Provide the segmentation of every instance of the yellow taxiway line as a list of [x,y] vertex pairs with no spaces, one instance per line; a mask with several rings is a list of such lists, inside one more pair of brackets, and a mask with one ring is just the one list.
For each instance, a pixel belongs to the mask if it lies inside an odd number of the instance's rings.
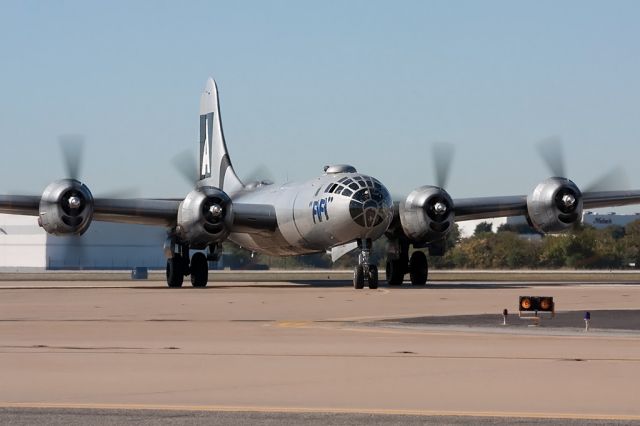
[[443,417],[447,416],[464,417],[530,418],[535,419],[560,419],[633,421],[640,420],[640,415],[626,414],[571,413],[547,412],[548,413],[530,412],[488,411],[453,411],[413,409],[383,409],[361,408],[313,407],[251,406],[201,405],[131,404],[99,403],[61,403],[39,402],[24,403],[18,402],[0,402],[0,408],[60,409],[94,409],[117,410],[145,410],[223,412],[297,413],[360,414],[414,416],[426,416]]

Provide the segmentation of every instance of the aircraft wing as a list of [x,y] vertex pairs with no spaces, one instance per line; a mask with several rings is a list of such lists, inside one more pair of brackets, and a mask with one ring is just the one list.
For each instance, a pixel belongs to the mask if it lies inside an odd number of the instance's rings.
[[633,190],[629,191],[603,191],[583,193],[584,208],[598,208],[629,205],[640,203],[640,190]]
[[[166,226],[170,227],[176,225],[178,210],[182,199],[94,199],[94,214],[93,219],[99,221]],[[277,226],[275,208],[271,205],[233,202],[233,217],[232,232],[257,233],[264,231],[274,231]]]
[[101,221],[124,223],[153,225],[166,226],[170,226],[174,225],[177,219],[178,210],[181,200],[159,199],[110,199],[98,198],[94,200],[94,220]]
[[[527,195],[518,195],[516,196],[502,196],[470,198],[454,199],[453,201],[456,221],[491,218],[497,217],[527,215]],[[584,209],[588,209],[628,205],[640,203],[640,190],[634,190],[630,191],[608,191],[588,192],[582,193],[583,205]]]
[[526,195],[518,196],[506,196],[484,197],[455,199],[453,200],[455,216],[456,221],[490,218],[508,216],[514,216],[525,215],[527,211]]
[[38,214],[40,200],[41,196],[31,196],[9,195],[0,195],[0,213],[23,215],[30,215],[37,216]]
[[[94,203],[94,220],[111,222],[169,226],[175,223],[179,205],[181,200],[169,199],[125,199],[95,198]],[[0,195],[0,213],[37,216],[39,215],[40,196],[5,195]]]
[[[99,221],[172,227],[176,225],[178,211],[182,199],[149,199],[139,198],[129,199],[95,198],[93,220]],[[277,222],[274,206],[269,205],[241,203],[233,203],[234,218],[232,227],[234,232],[241,232],[250,233],[276,230]],[[0,195],[0,213],[22,215],[39,216],[41,196],[5,195]]]

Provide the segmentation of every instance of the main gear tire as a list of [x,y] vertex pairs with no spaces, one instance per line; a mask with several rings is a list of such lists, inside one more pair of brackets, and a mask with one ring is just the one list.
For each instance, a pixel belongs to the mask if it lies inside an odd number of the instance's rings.
[[405,271],[404,265],[400,259],[389,259],[386,263],[386,281],[389,286],[398,286],[402,285],[404,279]]
[[180,254],[174,254],[173,257],[167,260],[166,271],[166,275],[167,285],[172,288],[177,288],[182,287],[183,282],[184,278],[184,262]]
[[409,270],[411,282],[412,284],[417,286],[419,285],[421,286],[426,284],[428,276],[428,264],[426,256],[423,252],[419,251],[414,251],[411,256],[409,263]]
[[201,252],[197,252],[192,256],[190,268],[191,272],[191,282],[193,287],[203,288],[207,286],[208,280],[208,263],[205,254]]

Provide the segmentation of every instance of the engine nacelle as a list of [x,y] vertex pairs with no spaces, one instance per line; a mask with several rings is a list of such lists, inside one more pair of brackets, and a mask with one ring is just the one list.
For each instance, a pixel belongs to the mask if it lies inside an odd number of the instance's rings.
[[55,235],[81,235],[85,233],[91,224],[94,208],[94,199],[88,187],[79,181],[72,179],[64,179],[52,183],[45,188],[39,204],[39,216],[38,223],[47,233]]
[[532,192],[527,198],[527,203],[528,217],[532,225],[541,232],[546,233],[553,233],[562,232],[581,220],[583,205],[582,194],[578,187],[569,179],[557,177],[552,177],[538,184]]
[[450,196],[444,189],[433,186],[423,186],[412,191],[404,202],[400,203],[399,210],[401,224],[405,234],[411,241],[425,243],[441,240],[453,228],[454,218],[453,202]]
[[191,191],[181,203],[178,213],[176,230],[178,237],[195,249],[202,249],[211,244],[222,242],[228,237],[233,221],[232,201],[226,193],[218,188],[205,186]]

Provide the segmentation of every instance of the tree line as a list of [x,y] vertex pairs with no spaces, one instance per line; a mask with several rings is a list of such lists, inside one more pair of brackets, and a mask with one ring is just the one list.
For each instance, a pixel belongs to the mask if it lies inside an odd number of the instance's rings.
[[507,225],[500,226],[495,233],[491,232],[491,225],[486,223],[479,224],[472,237],[450,241],[452,246],[442,258],[432,258],[432,265],[440,268],[483,269],[559,269],[563,268],[578,269],[623,269],[640,266],[640,221],[636,221],[624,227],[618,226],[597,229],[589,225],[577,225],[565,233],[553,235],[540,235],[526,225],[514,227]]
[[[457,224],[447,236],[447,251],[443,257],[429,256],[430,267],[440,269],[615,269],[640,268],[640,219],[625,226],[611,226],[607,228],[597,229],[589,225],[577,225],[565,233],[554,235],[541,235],[527,225],[501,225],[494,234],[491,223],[484,222],[477,225],[473,236],[462,239]],[[332,269],[351,269],[357,261],[357,249],[346,255],[333,264],[329,255],[325,253],[291,257],[278,257],[253,254],[230,243],[225,243],[224,266],[239,269],[277,268],[282,269],[310,269],[315,268]],[[386,237],[374,242],[371,253],[371,260],[384,270],[386,259]]]

